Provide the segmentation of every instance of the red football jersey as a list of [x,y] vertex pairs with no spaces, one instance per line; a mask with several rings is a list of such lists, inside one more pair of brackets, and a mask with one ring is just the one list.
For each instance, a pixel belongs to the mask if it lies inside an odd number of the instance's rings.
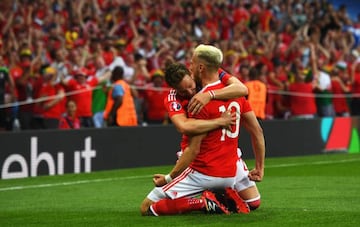
[[345,96],[341,97],[341,95],[345,95],[345,92],[343,92],[340,82],[336,80],[332,80],[331,83],[332,92],[334,95],[338,95],[337,97],[333,97],[332,99],[335,112],[337,113],[341,113],[350,112],[350,110],[348,106],[346,97]]
[[74,79],[70,79],[68,83],[67,87],[71,93],[74,92],[74,95],[69,96],[69,99],[73,99],[77,105],[77,116],[80,117],[91,117],[92,115],[92,90],[98,83],[98,81],[96,77],[92,77],[87,80],[86,84],[80,84]]
[[[175,89],[170,89],[169,94],[165,97],[164,101],[164,105],[168,114],[169,118],[177,114],[183,114],[187,115],[187,107],[189,100],[185,99],[178,95],[177,94]],[[218,71],[219,74],[219,78],[223,84],[226,84],[229,79],[232,76],[224,71],[224,70],[220,69]],[[182,139],[180,145],[181,149],[183,150],[187,147],[188,143],[188,136],[184,134],[183,136],[182,134]]]
[[316,114],[317,110],[315,98],[313,92],[313,88],[311,83],[292,83],[291,85],[290,83],[288,90],[293,93],[290,96],[290,108],[291,114],[296,116],[297,115]]
[[[220,117],[222,113],[228,110],[238,113],[238,119],[235,125],[233,125],[231,131],[221,128],[208,132],[207,136],[202,140],[199,154],[197,156],[194,161],[190,165],[190,167],[206,175],[218,177],[233,177],[236,173],[236,163],[238,159],[237,151],[240,128],[240,114],[251,111],[251,107],[245,98],[241,96],[241,98],[225,100],[211,100],[201,111],[201,112],[193,117],[197,119],[212,119]],[[226,86],[219,81],[210,84],[203,88],[202,92],[206,92],[210,90],[220,89]]]
[[55,95],[57,95],[60,90],[64,90],[62,86],[60,84],[52,85],[49,83],[43,83],[39,89],[38,93],[36,98],[51,97],[50,99],[43,102],[39,105],[35,103],[34,109],[34,113],[40,115],[45,118],[53,118],[60,119],[61,116],[63,112],[63,107],[64,103],[61,101],[56,104],[50,108],[48,109],[44,109],[43,106],[45,104],[51,102],[56,98]]
[[167,96],[168,90],[167,92],[167,87],[163,86],[164,87],[157,88],[150,84],[145,87],[146,89],[144,92],[144,98],[147,104],[147,116],[148,120],[158,120],[162,121],[163,120],[167,110],[161,101],[165,99]]

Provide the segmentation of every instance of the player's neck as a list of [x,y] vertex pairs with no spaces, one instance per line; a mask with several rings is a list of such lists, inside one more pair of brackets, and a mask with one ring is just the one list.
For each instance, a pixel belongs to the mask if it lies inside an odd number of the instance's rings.
[[202,78],[202,87],[204,87],[209,84],[213,83],[219,80],[219,78],[217,74],[218,73],[210,73],[212,74],[203,75]]

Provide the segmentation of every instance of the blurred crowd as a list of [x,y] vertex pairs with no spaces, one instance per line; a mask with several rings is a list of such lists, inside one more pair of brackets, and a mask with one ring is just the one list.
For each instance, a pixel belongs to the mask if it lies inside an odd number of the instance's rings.
[[[0,130],[17,130],[59,128],[108,127],[103,115],[111,83],[111,71],[120,66],[124,80],[132,87],[138,125],[169,124],[163,102],[168,89],[163,77],[165,66],[172,62],[181,62],[188,65],[194,47],[201,43],[217,45],[224,53],[223,69],[249,85],[249,99],[260,120],[274,119],[305,118],[360,115],[360,17],[353,21],[347,13],[346,4],[336,8],[327,0],[213,0],[203,1],[181,0],[12,0],[1,0],[0,18]],[[264,84],[266,89],[259,89],[254,81]]]

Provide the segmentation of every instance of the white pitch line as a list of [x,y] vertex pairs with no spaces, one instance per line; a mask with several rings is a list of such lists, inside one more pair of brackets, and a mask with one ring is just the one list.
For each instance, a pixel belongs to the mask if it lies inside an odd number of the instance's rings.
[[[140,176],[123,177],[113,178],[106,178],[87,180],[74,181],[55,183],[48,184],[30,185],[16,186],[10,187],[0,188],[0,192],[3,191],[23,190],[25,189],[44,188],[60,186],[65,186],[83,184],[92,183],[103,182],[121,180],[136,179],[145,178],[149,178],[153,176],[151,175],[144,175]],[[290,167],[294,166],[313,165],[320,165],[327,164],[342,163],[360,161],[360,159],[345,159],[347,160],[326,161],[322,161],[307,163],[292,163],[288,164],[272,165],[267,166],[264,168],[275,168]]]
[[31,185],[17,186],[2,188],[0,188],[0,191],[5,191],[20,190],[24,189],[43,188],[59,186],[63,186],[74,185],[90,183],[105,182],[110,181],[123,180],[134,179],[138,179],[148,177],[153,177],[150,175],[144,175],[142,176],[123,177],[113,178],[105,178],[88,180],[74,181],[64,182],[48,184]]
[[266,165],[265,168],[276,168],[289,167],[296,166],[313,165],[320,165],[327,164],[342,163],[353,162],[360,161],[360,159],[347,159],[345,160],[327,161],[308,162],[306,163],[291,163],[287,164],[271,165]]

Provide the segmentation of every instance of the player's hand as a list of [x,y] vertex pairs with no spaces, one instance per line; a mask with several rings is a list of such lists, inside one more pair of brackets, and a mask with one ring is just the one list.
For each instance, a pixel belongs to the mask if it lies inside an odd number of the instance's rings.
[[263,171],[256,169],[254,169],[250,171],[248,176],[250,180],[257,182],[263,181],[262,180],[264,174]]
[[206,93],[198,92],[200,93],[195,94],[189,102],[188,107],[188,112],[191,112],[192,114],[193,115],[198,114],[201,110],[211,99],[211,98],[208,92],[204,92]]
[[222,113],[221,115],[222,121],[223,119],[222,127],[228,130],[231,130],[231,125],[235,125],[236,123],[236,112],[232,112],[228,110],[228,111]]
[[154,174],[153,178],[153,182],[156,187],[160,187],[166,185],[167,183],[165,179],[165,175],[163,174]]

